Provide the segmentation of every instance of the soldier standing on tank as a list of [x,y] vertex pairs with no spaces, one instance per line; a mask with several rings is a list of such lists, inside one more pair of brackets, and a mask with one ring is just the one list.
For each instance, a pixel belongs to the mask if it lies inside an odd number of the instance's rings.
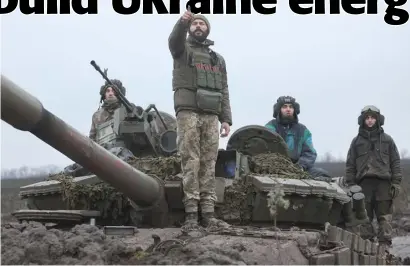
[[321,168],[313,167],[317,157],[317,153],[313,146],[312,135],[306,126],[300,123],[297,116],[300,114],[300,105],[292,96],[280,96],[277,100],[273,107],[273,119],[264,126],[277,133],[284,139],[287,144],[292,162],[299,166],[302,169],[307,172],[312,176],[316,178],[322,177],[326,180],[330,179],[329,173]]
[[[101,86],[100,91],[100,95],[101,97],[99,101],[103,103],[99,109],[93,114],[91,128],[89,134],[89,138],[96,142],[97,139],[97,127],[101,124],[112,119],[115,110],[119,108],[121,105],[120,101],[117,98],[115,90],[111,86],[107,81]],[[126,92],[126,88],[123,86],[121,81],[116,79],[112,79],[111,82],[119,89],[121,93],[125,96]]]
[[399,153],[395,143],[392,137],[385,133],[383,127],[385,118],[377,107],[373,106],[367,106],[362,109],[360,116],[358,117],[359,131],[358,135],[353,139],[347,155],[346,168],[346,181],[348,185],[352,185],[356,184],[361,186],[366,200],[366,209],[370,222],[366,225],[362,227],[362,236],[366,239],[371,239],[376,236],[371,223],[375,215],[379,226],[378,239],[380,243],[391,245],[392,235],[392,229],[391,225],[393,208],[393,199],[399,195],[402,176]]
[[[219,144],[219,134],[223,137],[228,136],[232,122],[225,59],[209,47],[215,43],[207,38],[210,32],[210,23],[203,15],[193,15],[190,11],[186,11],[178,21],[169,37],[169,47],[173,60],[173,76],[174,106],[177,122],[177,136],[178,151],[181,157],[182,166],[184,197],[184,203],[186,215],[184,227],[188,229],[195,229],[198,225],[198,204],[201,211],[201,225],[205,227],[212,226],[229,226],[228,224],[214,217],[214,208],[216,200],[215,183],[215,165],[217,157]],[[219,121],[222,125],[219,131]]]

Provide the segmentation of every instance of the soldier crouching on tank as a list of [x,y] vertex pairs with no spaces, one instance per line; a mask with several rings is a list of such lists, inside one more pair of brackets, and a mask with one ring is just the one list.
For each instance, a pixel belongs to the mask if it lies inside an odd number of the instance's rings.
[[349,149],[346,162],[346,184],[351,185],[357,184],[361,186],[366,200],[366,209],[369,219],[369,223],[362,227],[361,232],[364,239],[373,239],[376,235],[371,224],[375,213],[379,226],[378,239],[380,243],[391,245],[392,235],[392,228],[390,224],[392,220],[393,204],[393,199],[399,195],[402,177],[399,152],[392,137],[385,133],[382,127],[385,119],[378,108],[374,106],[367,106],[362,109],[361,114],[358,118],[359,129],[359,133],[353,140]]
[[[215,183],[215,165],[217,157],[219,144],[219,134],[225,138],[229,133],[232,122],[226,68],[224,58],[209,48],[214,42],[207,39],[210,31],[209,21],[203,15],[193,15],[190,11],[186,11],[178,21],[169,37],[169,47],[174,63],[173,76],[174,106],[177,122],[177,139],[178,151],[181,157],[184,196],[183,200],[186,214],[184,229],[189,230],[198,228],[198,201],[201,209],[201,223],[203,227],[216,226],[229,226],[229,224],[215,218],[214,209],[216,200]],[[221,122],[221,128],[219,131],[219,122]]]
[[277,100],[273,107],[273,119],[264,126],[277,133],[284,139],[287,144],[292,162],[299,166],[303,170],[308,172],[312,177],[319,180],[330,181],[331,179],[330,175],[324,169],[315,167],[314,166],[317,156],[316,150],[313,148],[312,135],[305,125],[299,123],[298,118],[300,111],[300,106],[292,96],[280,96]]

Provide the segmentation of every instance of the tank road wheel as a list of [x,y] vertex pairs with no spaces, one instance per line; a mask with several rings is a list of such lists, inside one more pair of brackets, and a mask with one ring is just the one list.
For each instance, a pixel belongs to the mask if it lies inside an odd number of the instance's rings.
[[233,133],[228,141],[227,150],[234,149],[246,155],[253,156],[264,153],[278,153],[283,155],[289,157],[289,152],[286,143],[280,135],[274,132],[263,126],[257,125],[248,125],[240,128]]

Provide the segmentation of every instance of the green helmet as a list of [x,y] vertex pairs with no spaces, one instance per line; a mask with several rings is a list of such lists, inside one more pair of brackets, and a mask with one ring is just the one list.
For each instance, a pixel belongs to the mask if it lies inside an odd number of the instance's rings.
[[[117,79],[111,79],[110,81],[117,87],[124,96],[126,95],[126,88],[123,86],[121,81]],[[106,81],[104,85],[101,86],[100,91],[101,100],[102,102],[105,98],[105,93],[107,88],[112,86]]]

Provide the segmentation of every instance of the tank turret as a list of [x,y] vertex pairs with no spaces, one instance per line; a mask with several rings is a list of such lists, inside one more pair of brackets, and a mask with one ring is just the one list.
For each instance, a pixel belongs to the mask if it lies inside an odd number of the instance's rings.
[[36,98],[2,75],[1,84],[1,119],[15,128],[20,130],[29,132],[66,156],[87,169],[109,184],[123,193],[135,203],[139,206],[146,207],[151,206],[160,200],[163,196],[163,186],[160,181],[134,168],[79,132],[43,107],[42,103]]
[[[106,80],[106,84],[110,85],[116,93],[117,98],[121,105],[114,111],[112,119],[109,120],[96,126],[96,136],[95,140],[99,145],[108,150],[116,156],[125,161],[135,157],[158,156],[169,156],[176,153],[176,122],[175,118],[168,114],[158,110],[154,104],[151,104],[145,109],[130,102],[125,96],[117,83],[115,83],[107,77],[107,69],[103,72],[94,60],[89,63],[102,75],[102,77]],[[90,170],[76,163],[68,166],[64,170],[65,174],[70,175],[75,177],[90,174]]]

